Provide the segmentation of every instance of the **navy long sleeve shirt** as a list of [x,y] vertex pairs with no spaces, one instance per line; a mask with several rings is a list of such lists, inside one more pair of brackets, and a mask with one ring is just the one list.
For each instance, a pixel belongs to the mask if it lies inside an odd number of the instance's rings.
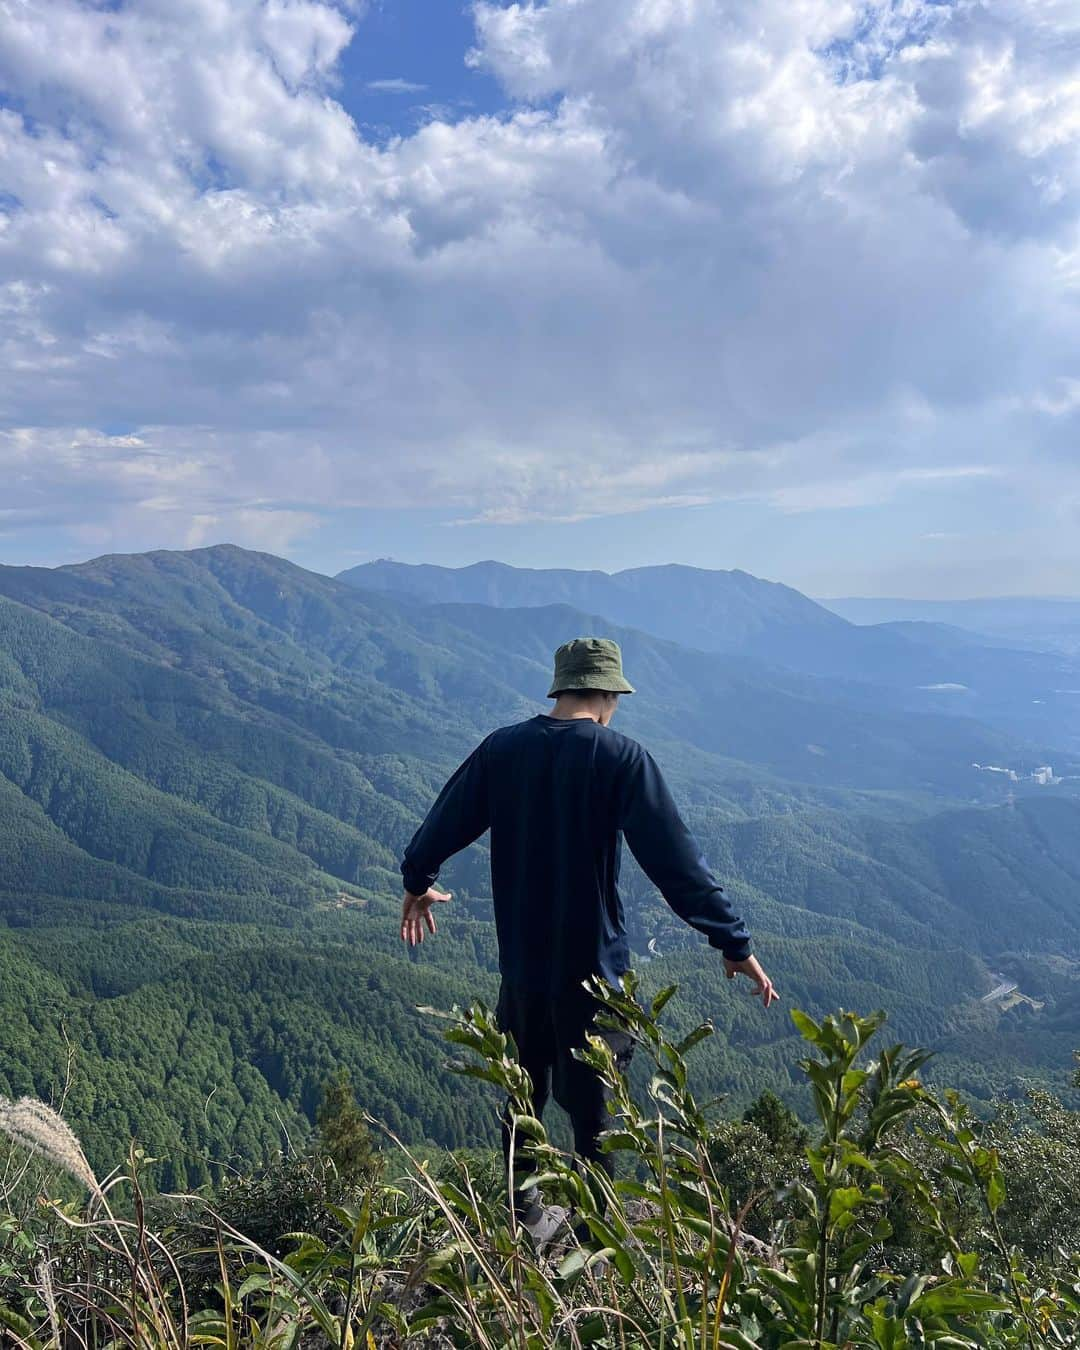
[[731,960],[743,960],[750,952],[749,932],[726,898],[679,814],[656,762],[637,742],[590,719],[561,719],[541,715],[491,733],[450,778],[406,850],[401,870],[406,890],[419,895],[434,883],[444,862],[490,829],[492,890],[502,975],[519,986],[556,992],[597,973],[612,983],[629,968],[629,952],[618,882],[622,838],[673,911]]

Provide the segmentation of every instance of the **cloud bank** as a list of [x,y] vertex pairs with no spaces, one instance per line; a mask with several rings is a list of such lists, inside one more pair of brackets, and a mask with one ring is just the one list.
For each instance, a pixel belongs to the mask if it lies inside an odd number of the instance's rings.
[[0,532],[49,527],[90,550],[124,546],[136,524],[170,546],[226,537],[280,548],[341,509],[439,507],[466,521],[564,520],[735,498],[763,499],[788,514],[881,502],[900,490],[934,492],[975,477],[1036,504],[1053,526],[1079,526],[1080,300],[1080,13],[1066,0],[882,0],[562,0],[474,6],[475,47],[462,58],[494,74],[507,96],[503,115],[428,121],[409,136],[370,142],[341,105],[341,55],[364,35],[362,8],[313,0],[139,0],[138,5],[0,0],[0,482]]

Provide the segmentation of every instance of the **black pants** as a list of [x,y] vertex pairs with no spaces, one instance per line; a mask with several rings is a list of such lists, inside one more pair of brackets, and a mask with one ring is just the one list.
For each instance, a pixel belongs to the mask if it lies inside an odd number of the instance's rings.
[[[501,1030],[512,1035],[517,1046],[519,1061],[529,1074],[533,1085],[532,1114],[540,1119],[550,1095],[568,1114],[572,1125],[575,1154],[613,1173],[613,1159],[599,1150],[597,1136],[610,1124],[606,1106],[609,1094],[596,1071],[572,1057],[571,1050],[584,1047],[586,1034],[595,1029],[610,1045],[619,1068],[625,1070],[632,1056],[633,1040],[628,1033],[592,1026],[599,1005],[584,989],[571,987],[555,996],[525,990],[503,981],[495,1014]],[[514,1156],[515,1207],[526,1218],[539,1199],[534,1189],[518,1189],[532,1168],[523,1158]],[[503,1121],[503,1151],[509,1170],[511,1133],[505,1115]]]

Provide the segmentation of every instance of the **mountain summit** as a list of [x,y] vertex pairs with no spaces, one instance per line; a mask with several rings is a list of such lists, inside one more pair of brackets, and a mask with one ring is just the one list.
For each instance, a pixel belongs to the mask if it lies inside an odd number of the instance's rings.
[[383,559],[343,571],[337,578],[361,589],[403,592],[434,602],[483,604],[503,608],[530,607],[561,603],[700,649],[733,651],[766,648],[782,633],[787,642],[795,633],[838,633],[852,625],[791,587],[760,579],[740,570],[716,571],[675,564],[635,568],[613,573],[564,569],[521,569],[491,560],[460,568],[406,564]]

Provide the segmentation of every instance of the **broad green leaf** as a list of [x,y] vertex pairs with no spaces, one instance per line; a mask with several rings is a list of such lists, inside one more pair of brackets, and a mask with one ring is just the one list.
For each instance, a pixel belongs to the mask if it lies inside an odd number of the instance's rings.
[[678,985],[672,984],[659,991],[652,1001],[650,1007],[650,1013],[652,1018],[656,1020],[662,1010],[677,991]]
[[831,1193],[829,1201],[829,1223],[834,1223],[842,1216],[853,1210],[863,1203],[865,1198],[861,1190],[857,1187],[841,1187]]
[[789,1010],[789,1016],[803,1039],[816,1045],[821,1045],[822,1031],[818,1024],[800,1009],[794,1008]]

